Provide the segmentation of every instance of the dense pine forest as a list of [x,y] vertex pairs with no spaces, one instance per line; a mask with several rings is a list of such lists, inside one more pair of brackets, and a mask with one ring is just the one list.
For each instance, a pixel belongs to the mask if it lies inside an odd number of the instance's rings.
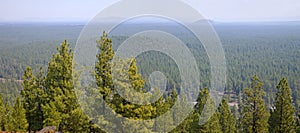
[[[0,54],[0,119],[0,131],[13,131],[17,132],[38,131],[47,126],[56,126],[57,131],[68,132],[106,132],[96,125],[108,127],[110,132],[212,132],[223,132],[227,133],[244,132],[255,133],[300,132],[299,110],[300,98],[299,90],[300,86],[299,74],[300,68],[300,28],[298,23],[252,24],[214,24],[215,28],[220,37],[226,55],[227,71],[227,82],[222,102],[215,109],[213,98],[209,94],[210,75],[208,58],[203,47],[189,35],[177,30],[177,35],[187,42],[186,44],[195,56],[201,74],[200,91],[192,112],[183,120],[179,126],[173,125],[179,120],[175,118],[183,112],[174,112],[163,119],[138,125],[121,121],[110,123],[102,116],[109,115],[103,110],[98,114],[100,119],[89,118],[81,108],[82,105],[78,103],[75,92],[73,61],[75,43],[82,26],[66,25],[44,25],[40,26],[28,25],[23,26],[1,25]],[[94,41],[98,48],[99,52],[96,56],[95,70],[93,74],[96,80],[96,85],[88,89],[93,96],[95,92],[102,94],[89,104],[101,105],[97,98],[103,99],[116,113],[128,118],[136,120],[145,120],[155,118],[165,113],[173,106],[179,92],[179,73],[175,62],[164,54],[153,52],[146,53],[134,59],[129,68],[129,75],[130,83],[134,84],[133,89],[138,92],[149,92],[149,85],[147,77],[154,71],[164,72],[168,76],[167,91],[154,103],[146,105],[138,105],[128,102],[117,94],[111,80],[111,73],[109,69],[111,65],[116,65],[111,63],[116,47],[129,36],[119,31],[114,31],[109,35],[105,33],[101,35]],[[198,123],[205,104],[216,111],[204,125]],[[170,31],[174,28],[172,24],[163,28]],[[120,59],[117,65],[123,65],[126,59]],[[130,128],[116,128],[118,127],[132,127]],[[170,131],[169,127],[176,127]],[[126,29],[127,33],[131,31]],[[70,41],[61,41],[66,39]],[[131,28],[130,24],[127,28]]]

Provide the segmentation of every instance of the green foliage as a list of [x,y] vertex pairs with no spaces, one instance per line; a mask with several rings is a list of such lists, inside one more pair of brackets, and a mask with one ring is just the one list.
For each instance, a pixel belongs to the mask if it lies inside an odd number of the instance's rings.
[[237,129],[236,131],[236,125],[235,118],[231,112],[227,100],[223,99],[218,109],[218,110],[220,114],[220,125],[223,133],[236,133]]
[[[293,112],[298,108],[300,92],[297,89],[300,85],[297,79],[300,68],[298,64],[299,47],[298,45],[299,37],[285,35],[281,33],[287,30],[280,29],[280,34],[276,32],[277,27],[272,27],[268,30],[275,31],[276,38],[259,31],[262,27],[253,26],[254,30],[240,27],[234,32],[226,30],[227,27],[217,26],[217,30],[221,32],[220,36],[223,42],[228,64],[228,83],[225,89],[231,90],[238,95],[241,89],[247,85],[248,75],[258,71],[265,84],[264,89],[268,92],[265,96],[263,93],[263,87],[260,81],[254,77],[250,89],[245,89],[245,95],[240,103],[242,108],[240,120],[242,132],[268,132],[268,127],[266,123],[268,114],[265,109],[271,105],[275,98],[275,82],[284,75],[290,80],[291,92],[286,82],[282,81],[277,85],[278,90],[270,121],[269,132],[284,132],[288,131],[293,132],[293,128],[295,124]],[[73,89],[74,89],[72,73],[73,72],[72,65],[73,53],[65,41],[61,47],[57,49],[57,54],[53,55],[50,61],[46,76],[41,72],[33,75],[41,65],[46,65],[48,58],[54,50],[53,44],[48,45],[53,39],[50,41],[33,41],[24,46],[4,47],[0,46],[0,78],[15,78],[20,79],[24,69],[22,97],[22,104],[26,110],[26,118],[29,124],[28,129],[35,131],[44,126],[57,126],[62,132],[104,132],[98,128],[84,115],[77,102]],[[162,54],[158,54],[152,55],[148,53],[137,58],[137,61],[133,60],[129,73],[130,81],[121,84],[126,86],[130,85],[138,92],[144,93],[148,88],[143,88],[146,83],[140,72],[147,76],[155,70],[166,72],[168,78],[173,78],[174,82],[168,80],[167,87],[168,92],[155,103],[143,106],[130,103],[115,93],[115,89],[112,84],[111,65],[125,65],[129,59],[122,59],[116,64],[111,63],[114,52],[112,49],[112,41],[105,32],[99,41],[97,41],[99,52],[97,56],[98,61],[95,66],[96,72],[97,87],[95,87],[93,93],[101,93],[103,97],[97,97],[105,100],[117,113],[130,119],[139,120],[154,118],[166,112],[173,105],[175,97],[171,97],[170,90],[179,87],[179,78],[175,63],[169,60]],[[195,107],[196,111],[190,114],[173,132],[218,132],[222,129],[223,132],[228,132],[228,129],[233,121],[226,102],[222,103],[219,108],[219,113],[215,113],[205,125],[199,125],[199,118],[203,111],[203,106],[206,102],[208,108],[214,110],[214,102],[207,97],[208,92],[202,91],[198,99],[198,103]],[[0,79],[0,92],[3,96],[2,105],[0,100],[0,118],[1,130],[13,131],[15,127],[14,117],[18,114],[16,110],[9,107],[14,103],[18,103],[13,98],[17,97],[21,87],[18,82]],[[98,121],[110,128],[116,128],[117,124],[133,128],[127,128],[122,131],[135,132],[141,132],[160,131],[166,131],[166,127],[170,127],[177,121],[175,116],[181,115],[182,112],[172,112],[173,118],[170,114],[160,120],[153,122],[136,124],[123,122],[117,123],[108,123],[104,116],[110,115],[108,112],[100,111],[101,114]],[[189,47],[195,56],[201,70],[201,74],[205,77],[209,77],[208,63],[201,51],[204,50],[195,40],[190,39],[190,35],[182,38],[188,40],[187,46]],[[129,93],[125,94],[140,99],[144,98],[134,94]],[[208,78],[204,78],[203,86],[209,85]],[[105,104],[95,100],[93,104],[97,105]],[[33,71],[24,67],[28,65],[32,66]],[[239,117],[239,112],[235,109],[235,117]],[[120,40],[121,36],[116,36],[114,40]],[[237,97],[229,98],[229,103]],[[236,35],[236,33],[244,33],[243,36]],[[288,109],[280,111],[280,107]],[[1,37],[2,42],[7,37]],[[141,66],[138,72],[137,64]],[[283,119],[278,114],[284,114]],[[146,129],[140,128],[146,125]],[[299,117],[298,120],[298,128],[299,130]],[[278,129],[278,125],[283,127]],[[283,28],[291,28],[288,26]],[[283,58],[287,59],[282,61]]]
[[212,98],[210,97],[209,90],[208,88],[204,88],[204,89],[200,91],[197,99],[197,103],[195,106],[195,118],[192,125],[192,132],[214,133],[221,132],[221,129],[219,120],[220,115],[216,110],[214,102]]
[[71,122],[68,124],[72,126],[69,131],[72,132],[78,133],[81,132],[79,133],[87,132],[85,133],[91,132],[90,129],[91,131],[90,127],[94,125],[89,123],[90,122],[89,118],[85,115],[81,109],[82,108],[77,108],[73,110],[72,110],[68,119],[70,119],[67,121]]
[[97,58],[97,62],[95,66],[95,76],[97,85],[99,90],[103,97],[103,99],[107,101],[108,100],[107,98],[111,95],[113,87],[112,74],[111,76],[112,61],[114,54],[114,52],[112,48],[112,41],[109,37],[108,39],[108,34],[104,32],[102,37],[101,38],[101,39],[96,41],[97,45],[98,49],[99,47],[99,52],[96,56]]
[[40,71],[35,78],[32,72],[32,69],[28,67],[24,73],[23,79],[23,83],[22,87],[21,94],[23,98],[23,105],[26,110],[26,118],[29,124],[28,131],[38,131],[42,129],[43,127],[43,119],[44,121],[42,106],[45,102],[45,96],[46,98],[44,87],[44,80],[45,80],[44,76],[44,72],[42,68],[41,67]]
[[[115,85],[114,87],[119,87],[117,88],[124,92],[124,95],[128,98],[134,97],[136,99],[131,99],[134,100],[138,100],[142,101],[146,98],[141,96],[143,95],[139,95],[139,93],[141,94],[145,92],[143,89],[144,85],[144,81],[141,77],[136,66],[135,60],[129,60],[123,62],[121,60],[118,62],[120,66],[122,63],[123,65],[122,66],[131,62],[131,64],[129,68],[127,73],[125,69],[119,71],[124,74],[120,74],[125,76],[123,77],[118,77],[118,81]],[[151,104],[145,105],[140,105],[134,104],[121,97],[121,96],[116,94],[113,98],[113,103],[115,107],[115,111],[122,114],[122,116],[134,119],[148,119],[154,116],[155,110],[155,106],[154,108]],[[133,87],[132,88],[135,92],[139,92],[136,94],[131,92],[129,87]],[[126,74],[128,73],[128,77],[129,79],[127,81],[122,79],[126,79]],[[125,67],[120,67],[123,68]]]
[[20,98],[17,98],[17,99],[14,105],[11,115],[11,119],[10,121],[11,125],[11,129],[10,131],[20,132],[24,132],[26,131],[28,127],[28,123],[26,117],[26,110],[24,109],[22,104]]
[[[177,94],[175,90],[166,94],[162,96],[155,102],[151,104],[147,103],[147,101],[142,101],[146,98],[144,96],[151,98],[151,95],[146,94],[145,81],[142,77],[138,70],[137,65],[135,59],[127,59],[115,58],[113,63],[112,60],[114,52],[112,49],[112,41],[104,31],[104,33],[100,40],[97,41],[99,52],[97,55],[98,60],[95,66],[96,70],[95,74],[97,87],[101,94],[105,102],[117,113],[126,118],[124,121],[120,121],[120,126],[124,128],[118,130],[113,132],[150,132],[154,131],[159,132],[165,132],[170,130],[175,125],[173,124],[175,112],[169,113],[164,116],[159,118],[154,121],[142,121],[138,123],[132,121],[146,120],[158,117],[168,111],[172,106],[177,98]],[[99,121],[101,125],[107,127],[116,128],[116,125],[111,125],[104,117],[100,115],[100,119]],[[140,105],[130,102],[126,99],[117,94],[116,90],[123,92],[123,95],[128,98],[133,98],[134,102],[140,102],[145,105]],[[112,84],[112,74],[111,67],[115,68],[114,72],[118,73],[118,77],[114,81],[114,87]],[[101,108],[103,109],[102,114],[103,115],[109,116],[109,112],[105,112],[105,109]],[[154,91],[154,96],[159,95],[158,91]],[[128,90],[132,90],[136,93],[133,93]]]
[[0,93],[0,131],[4,131],[5,127],[4,126],[6,119],[5,121],[6,117],[6,110],[5,105],[2,98],[2,96]]
[[[59,131],[68,132],[101,132],[89,119],[83,112],[80,107],[77,101],[75,94],[73,79],[73,53],[68,44],[66,40],[57,49],[57,53],[52,56],[49,63],[46,75],[46,77],[44,72],[41,67],[39,74],[33,75],[32,69],[28,67],[24,73],[23,79],[24,79],[21,93],[24,99],[23,104],[26,109],[26,117],[29,122],[29,131],[35,131],[39,130],[43,127],[48,126],[56,126]],[[13,129],[11,125],[7,125],[5,130],[10,131]],[[7,123],[11,123],[9,119]]]
[[189,114],[187,118],[182,121],[176,128],[171,131],[171,133],[180,133],[184,132],[184,133],[188,132],[192,132],[192,126],[194,123],[195,118],[199,117],[197,116],[196,116],[194,112],[190,114]]
[[[106,107],[105,102],[111,105],[112,99],[111,100],[114,91],[112,77],[111,69],[112,65],[112,61],[114,54],[114,52],[112,48],[112,40],[109,38],[107,33],[103,32],[103,34],[100,39],[101,40],[96,40],[97,46],[100,52],[96,55],[97,61],[95,65],[95,69],[94,74],[96,81],[96,87],[94,87],[98,89],[90,89],[93,87],[91,87],[87,89],[91,91],[88,93],[96,98],[93,99],[93,103],[89,103],[90,105],[93,104],[92,106],[95,107],[100,107],[92,112],[99,112],[97,117],[99,118],[97,119],[92,121],[96,121],[96,124],[100,125],[101,127],[105,127],[112,130],[110,131],[113,132],[120,132],[114,128],[117,128],[116,123],[109,122],[106,118],[111,115],[110,113],[105,110]],[[98,95],[99,92],[102,95]]]
[[22,79],[23,73],[29,65],[33,70],[35,72],[37,72],[41,66],[46,66],[52,53],[56,50],[56,46],[63,40],[66,39],[70,41],[75,46],[76,41],[80,32],[83,28],[80,26],[69,25],[62,24],[65,26],[54,24],[42,24],[43,26],[39,24],[17,24],[13,26],[9,24],[7,25],[0,25],[0,78],[13,79]]
[[55,99],[55,101],[51,101],[47,104],[43,105],[42,108],[44,112],[43,116],[45,117],[44,121],[43,122],[45,127],[48,126],[53,126],[60,127],[61,123],[63,119],[63,117],[66,117],[66,114],[61,114],[63,113],[59,112],[59,108],[64,108],[64,104],[61,103],[63,102],[59,100],[62,100],[60,96],[57,96],[53,99]]
[[297,115],[296,116],[296,127],[295,131],[298,133],[300,132],[300,114],[299,114]]
[[270,123],[270,132],[279,133],[291,133],[295,132],[295,126],[296,122],[295,113],[296,111],[293,105],[292,100],[291,94],[291,90],[289,87],[288,82],[285,77],[279,83],[277,87],[277,92],[275,102],[273,109],[272,111],[271,109],[271,115],[269,123]]
[[[167,112],[172,106],[173,105],[174,107],[175,98],[177,98],[177,94],[175,90],[174,89],[172,95],[165,96],[167,97],[163,103],[163,99],[159,99],[154,106],[156,109],[155,114],[159,117],[156,117],[156,118],[153,125],[153,131],[156,132],[166,132],[172,130],[174,127],[174,125],[177,117],[181,117],[180,116],[182,112],[175,112],[177,111],[171,112]],[[177,115],[178,113],[178,116]]]
[[[61,44],[61,46],[57,48],[57,54],[54,54],[50,60],[47,71],[47,74],[45,80],[45,91],[47,95],[46,103],[42,107],[45,112],[44,115],[44,126],[53,125],[57,126],[59,131],[68,132],[72,132],[76,131],[77,132],[85,130],[77,126],[80,125],[88,125],[89,123],[87,116],[83,115],[80,109],[80,107],[77,101],[74,89],[73,70],[73,52],[70,48],[68,43],[66,41]],[[80,123],[74,124],[74,121],[79,121],[81,117]]]
[[[112,40],[108,37],[107,33],[104,32],[100,40],[97,41],[99,52],[96,56],[98,60],[95,66],[95,71],[96,83],[99,91],[104,100],[118,113],[122,114],[122,116],[129,118],[127,119],[138,120],[149,119],[153,114],[156,108],[151,105],[143,105],[145,106],[133,104],[127,101],[120,96],[116,94],[116,89],[115,87],[119,87],[124,93],[126,95],[130,97],[136,97],[140,95],[134,95],[128,91],[130,85],[136,92],[145,92],[141,89],[144,87],[144,81],[138,71],[135,60],[117,59],[113,63],[112,61],[114,54],[112,47]],[[143,130],[143,132],[149,132],[152,127],[153,123],[152,124],[148,123],[134,124],[129,120],[125,120],[121,122],[122,126],[127,128],[122,129],[123,131],[134,132],[138,131]],[[111,69],[113,65],[117,68],[120,75],[124,75],[124,77],[117,77],[120,79],[125,79],[125,82],[119,82],[114,86],[112,80],[112,73]],[[128,70],[122,67],[129,63],[131,63]],[[102,114],[106,116],[106,113],[103,108]],[[127,81],[125,77],[128,73],[129,78]],[[105,121],[103,116],[101,121]],[[143,99],[142,97],[137,99]],[[150,128],[143,128],[148,127]]]
[[[26,124],[25,111],[20,104],[20,100],[18,97],[15,103],[14,108],[11,108],[10,104],[8,102],[4,102],[2,98],[1,93],[0,96],[0,131],[25,131],[26,129],[23,130],[23,127],[18,127],[21,126],[21,125],[26,127],[27,126]],[[20,120],[20,125],[18,122],[19,118]]]
[[[292,90],[293,101],[297,110],[299,101],[300,92],[296,88],[300,88],[299,75],[300,66],[298,62],[300,44],[298,46],[300,32],[299,26],[289,23],[277,25],[254,25],[250,24],[245,25],[233,24],[228,25],[224,24],[214,24],[218,33],[225,50],[227,64],[228,78],[226,89],[231,90],[239,94],[242,89],[246,87],[253,73],[259,72],[259,76],[265,84],[266,93],[265,102],[268,107],[272,104],[275,98],[277,82],[284,76],[290,81],[290,86]],[[55,50],[56,45],[63,39],[68,39],[74,48],[77,37],[83,26],[61,25],[30,25],[20,25],[0,25],[0,78],[17,79],[22,79],[23,71],[26,70],[26,66],[31,66],[34,72],[38,71],[41,66],[46,66],[50,56]],[[179,85],[180,79],[176,65],[176,63],[165,55],[158,52],[152,54],[147,53],[140,55],[137,59],[137,63],[143,76],[147,77],[154,71],[160,71],[166,73],[166,77],[171,77],[173,81],[168,81],[167,85],[167,89],[173,89],[173,85]],[[165,25],[163,29],[173,33],[183,40],[190,49],[197,61],[202,76],[207,78],[201,78],[201,88],[209,86],[209,61],[204,48],[195,38],[181,30],[175,25]],[[124,36],[117,34],[112,34],[113,39],[116,46],[129,37],[124,34],[136,29],[129,26],[124,31],[120,31]],[[20,90],[20,86],[2,87],[0,81],[0,88],[4,98],[9,97],[8,94],[13,95],[10,97],[17,97],[16,93],[6,93],[13,90]]]
[[3,101],[6,103],[6,101],[9,105],[13,106],[14,102],[15,104],[16,97],[18,97],[22,88],[20,81],[18,81],[6,79],[7,80],[0,81],[0,94],[2,94]]
[[3,127],[4,131],[13,131],[13,126],[12,122],[13,120],[12,113],[13,109],[7,102],[5,105],[5,111],[6,117],[5,115],[3,123],[4,129]]
[[252,77],[251,88],[247,89],[244,90],[244,94],[243,101],[241,116],[241,127],[242,132],[257,133],[261,133],[268,132],[269,124],[268,125],[269,114],[266,109],[265,103],[263,99],[264,93],[263,87],[263,83],[259,80],[257,76],[256,75]]

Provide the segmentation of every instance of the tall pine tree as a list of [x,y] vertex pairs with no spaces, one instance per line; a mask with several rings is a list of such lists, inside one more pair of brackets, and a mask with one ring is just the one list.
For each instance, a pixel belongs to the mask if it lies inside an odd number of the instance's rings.
[[236,125],[235,118],[231,112],[230,109],[229,104],[228,106],[227,100],[223,99],[218,109],[218,110],[220,114],[220,122],[221,128],[223,133],[236,133]]
[[296,121],[295,113],[296,111],[294,107],[293,106],[291,92],[291,88],[290,90],[288,82],[284,77],[279,83],[277,86],[277,90],[276,99],[274,106],[271,111],[271,115],[269,123],[270,123],[270,132],[279,133],[291,133],[295,132],[295,127]]
[[[99,126],[107,129],[111,129],[110,132],[118,132],[117,128],[116,123],[108,122],[115,118],[110,117],[112,115],[111,112],[107,112],[106,109],[106,104],[110,104],[112,101],[112,96],[114,92],[112,77],[111,69],[112,65],[112,60],[114,56],[114,52],[112,48],[112,39],[108,38],[108,34],[104,31],[103,34],[99,40],[96,40],[98,50],[99,50],[98,54],[96,55],[97,61],[95,64],[95,71],[94,73],[96,81],[97,91],[93,91],[97,94],[99,93],[102,95],[97,95],[95,96],[93,106],[98,108],[99,109],[95,110],[98,114],[97,118],[99,119],[95,120]],[[105,118],[109,117],[108,119]],[[96,94],[91,94],[94,95]]]
[[20,98],[17,98],[17,99],[14,105],[11,115],[11,122],[10,120],[12,128],[12,130],[10,131],[23,132],[27,131],[28,125],[28,123],[26,117],[26,110],[24,109],[22,104]]
[[[216,111],[216,113],[215,110],[216,110],[215,105],[211,97],[210,98],[209,90],[208,88],[204,88],[204,89],[200,91],[197,99],[197,103],[195,106],[195,118],[193,122],[192,128],[192,132],[197,132],[216,133],[220,133],[221,131],[221,129],[219,121],[220,114]],[[201,124],[200,122],[201,118],[199,117],[202,117],[202,120],[208,119],[208,121],[202,125],[199,124]],[[215,113],[213,113],[210,117],[210,114],[213,112]],[[205,108],[204,107],[209,110],[204,110]],[[212,111],[212,112],[210,112],[208,111]]]
[[263,87],[263,84],[256,75],[252,77],[251,88],[247,89],[244,90],[243,104],[242,108],[241,119],[241,124],[242,132],[255,133],[264,133],[268,132],[269,123],[268,125],[269,114],[266,109],[265,103],[263,99],[264,94],[265,95]]
[[[136,64],[136,60],[134,59],[120,59],[113,65],[118,65],[117,69],[118,68],[120,68],[119,73],[120,71],[120,77],[118,77],[118,81],[116,82],[114,87],[118,87],[119,90],[123,91],[125,96],[129,98],[135,97],[133,98],[138,99],[142,101],[146,98],[141,95],[138,94],[140,93],[144,93],[146,92],[143,87],[144,87],[144,78],[143,80],[138,70]],[[115,106],[115,111],[125,117],[132,120],[143,120],[153,118],[151,117],[155,115],[156,107],[151,104],[141,105],[135,104],[128,101],[122,97],[118,94],[115,94],[113,98],[113,102],[111,103]],[[121,124],[124,129],[124,131],[132,132],[136,132],[140,130],[143,132],[149,132],[151,131],[153,126],[153,122],[147,122],[133,123],[126,120],[121,122]],[[130,86],[132,90],[139,93],[132,93],[128,90]],[[123,69],[121,68],[126,68],[125,65],[131,63],[128,69]],[[128,79],[126,81],[126,76],[124,75],[128,75]],[[146,101],[145,101],[141,103],[146,103]]]
[[179,106],[175,107],[175,109],[173,113],[173,119],[175,123],[180,123],[177,127],[170,132],[174,133],[191,132],[192,127],[191,127],[194,120],[195,114],[195,112],[189,112],[191,113],[187,115],[185,119],[181,121],[176,118],[183,118],[185,113],[187,112],[183,111],[187,108],[189,108],[190,105],[187,104],[187,99],[185,95],[182,95],[179,102]]
[[5,105],[3,99],[2,100],[2,96],[0,93],[0,131],[4,131],[5,129],[5,120],[6,122],[5,118],[6,119],[5,115],[6,115],[5,109]]
[[95,73],[96,83],[101,94],[102,94],[103,98],[105,101],[109,100],[109,96],[110,96],[113,90],[113,85],[111,69],[112,65],[112,60],[114,56],[114,52],[112,48],[112,42],[111,38],[108,38],[108,34],[105,32],[103,32],[101,39],[96,41],[99,52],[96,56],[97,58],[97,62],[95,65]]
[[[47,74],[45,80],[45,87],[46,87],[45,91],[47,95],[46,104],[41,107],[45,111],[44,116],[45,117],[44,122],[45,126],[55,125],[59,131],[68,132],[73,132],[78,131],[78,125],[82,125],[89,124],[88,118],[86,118],[79,120],[75,120],[74,117],[79,119],[83,117],[81,112],[77,111],[83,111],[77,108],[81,108],[80,107],[77,101],[74,88],[73,71],[73,52],[70,47],[67,41],[64,41],[61,46],[57,48],[57,53],[53,55],[48,64]],[[74,124],[73,121],[80,121],[81,123]],[[83,116],[86,117],[88,116]]]
[[[145,82],[141,75],[138,71],[136,60],[129,58],[130,59],[115,58],[114,63],[112,60],[114,56],[114,52],[112,48],[112,40],[108,36],[108,34],[104,32],[100,40],[97,40],[97,45],[99,49],[99,53],[97,55],[97,61],[95,67],[95,77],[97,86],[102,98],[106,103],[99,101],[102,105],[102,111],[100,111],[102,115],[99,115],[99,124],[105,127],[112,127],[116,128],[121,126],[121,129],[113,130],[111,131],[118,132],[151,132],[151,130],[158,131],[166,131],[173,126],[173,122],[172,114],[171,114],[165,118],[168,119],[168,122],[156,121],[156,127],[153,121],[145,122],[141,120],[148,120],[156,117],[163,113],[170,108],[175,99],[168,96],[159,98],[159,100],[152,104],[151,104],[144,100],[146,95],[138,95],[141,94],[146,93],[146,89],[144,88]],[[109,112],[105,112],[105,105],[109,105],[115,112],[124,117],[126,117],[125,121],[120,121],[118,126],[116,121],[115,125],[108,124],[107,118]],[[128,98],[135,98],[131,100],[140,100],[137,102],[145,103],[147,104],[141,105],[135,104],[127,99],[124,99],[121,95],[117,93],[117,89],[122,92]],[[113,84],[112,73],[112,67],[118,69],[113,71],[120,75],[118,75]],[[129,120],[142,121],[139,123],[133,122]],[[132,90],[138,93],[132,93],[128,90]],[[150,93],[147,97],[151,98]],[[93,100],[97,101],[97,97]],[[129,67],[127,65],[130,63]]]
[[23,81],[24,79],[22,86],[21,94],[23,98],[23,105],[26,111],[26,117],[29,125],[28,130],[29,131],[37,131],[42,129],[43,127],[43,112],[41,108],[43,103],[44,103],[45,98],[44,87],[44,71],[40,67],[40,71],[36,78],[33,75],[32,70],[29,66],[25,71],[23,77]]
[[13,119],[12,115],[13,109],[7,101],[5,104],[5,117],[3,122],[4,128],[3,127],[4,131],[12,131],[14,130],[13,121],[12,123]]

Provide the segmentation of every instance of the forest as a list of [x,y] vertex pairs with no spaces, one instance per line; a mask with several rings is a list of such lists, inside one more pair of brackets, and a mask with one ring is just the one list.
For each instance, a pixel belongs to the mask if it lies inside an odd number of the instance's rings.
[[[17,132],[38,131],[47,126],[56,126],[58,131],[67,132],[201,132],[251,132],[255,133],[262,132],[300,132],[299,110],[300,98],[299,90],[300,86],[299,75],[300,65],[299,61],[300,53],[300,31],[299,24],[279,24],[275,25],[253,24],[215,24],[215,28],[219,35],[226,55],[227,71],[227,83],[222,101],[217,107],[209,94],[209,79],[210,75],[208,58],[203,47],[188,33],[177,29],[176,34],[186,41],[187,45],[195,56],[202,77],[200,83],[197,101],[188,117],[182,121],[176,118],[183,113],[175,111],[161,120],[149,121],[138,124],[129,123],[125,121],[108,122],[104,116],[111,116],[105,110],[99,111],[99,119],[89,118],[82,109],[76,98],[73,71],[73,63],[75,40],[82,26],[67,26],[47,25],[40,29],[34,26],[28,25],[21,28],[24,33],[17,36],[31,35],[25,32],[38,32],[39,36],[32,41],[26,37],[15,40],[4,40],[10,37],[2,37],[0,48],[0,76],[1,80],[0,85],[0,105],[1,115],[0,131],[13,131]],[[100,51],[96,56],[95,71],[91,73],[95,76],[96,83],[86,90],[91,91],[85,95],[94,95],[94,91],[100,93],[87,104],[101,105],[101,99],[119,115],[135,120],[146,120],[155,118],[165,113],[173,106],[180,92],[178,90],[180,86],[178,69],[174,61],[162,53],[153,52],[145,53],[133,60],[128,70],[129,78],[134,90],[138,92],[146,92],[150,90],[147,78],[152,71],[162,71],[168,76],[167,91],[154,103],[146,105],[139,105],[128,102],[116,93],[116,89],[112,86],[110,66],[113,65],[111,61],[117,46],[129,37],[127,33],[123,35],[122,31],[130,32],[131,24],[126,29],[116,30],[109,35],[105,33],[101,35],[95,43]],[[199,121],[204,105],[216,111],[205,124],[201,125]],[[174,25],[164,26],[163,30],[172,32]],[[51,29],[52,33],[43,34],[44,27]],[[127,60],[120,59],[116,65],[123,65]],[[48,38],[49,34],[55,34],[55,38]],[[20,42],[13,45],[7,44],[15,41]],[[186,103],[185,97],[181,97],[182,103]],[[30,31],[24,29],[29,27],[36,30]],[[4,29],[9,29],[9,26],[0,26]],[[65,38],[71,41],[65,41],[58,45]],[[106,127],[109,131],[99,128]],[[8,35],[13,33],[1,34],[0,35]],[[10,30],[0,30],[5,32]],[[180,125],[175,125],[179,121]]]

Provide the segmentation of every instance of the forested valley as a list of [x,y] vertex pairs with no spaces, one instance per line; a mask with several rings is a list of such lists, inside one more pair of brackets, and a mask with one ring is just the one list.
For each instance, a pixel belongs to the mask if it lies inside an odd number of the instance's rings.
[[[38,131],[47,126],[57,126],[57,131],[68,132],[106,132],[99,127],[103,126],[112,129],[108,132],[223,132],[227,133],[244,132],[259,133],[272,132],[300,132],[299,108],[300,100],[300,79],[299,75],[300,67],[300,28],[298,23],[278,23],[274,24],[214,24],[215,28],[220,37],[225,52],[227,67],[227,82],[222,101],[216,109],[209,93],[210,87],[210,74],[209,61],[203,46],[189,34],[176,30],[176,34],[181,37],[194,55],[201,74],[200,91],[192,112],[183,120],[179,126],[173,124],[180,121],[175,118],[183,112],[175,112],[161,120],[143,123],[139,125],[121,121],[109,122],[103,116],[108,112],[100,111],[99,119],[89,118],[81,108],[82,105],[78,103],[75,92],[73,70],[74,47],[82,25],[44,25],[40,26],[26,25],[0,25],[1,30],[0,49],[0,131],[13,131],[17,132]],[[146,105],[138,105],[128,102],[119,95],[115,95],[116,91],[111,82],[110,62],[117,46],[129,37],[121,31],[116,31],[111,34],[99,34],[99,38],[94,41],[100,51],[96,57],[94,76],[96,80],[96,86],[90,86],[91,96],[96,92],[101,94],[97,98],[103,99],[116,113],[128,118],[136,120],[145,120],[155,118],[167,112],[170,107],[174,106],[180,85],[179,73],[175,62],[165,55],[157,52],[147,52],[133,60],[129,69],[130,82],[135,84],[133,89],[138,92],[146,92],[150,89],[147,77],[154,71],[164,72],[167,76],[167,91],[154,103]],[[205,104],[216,111],[204,125],[199,124],[199,120]],[[173,25],[163,27],[170,31],[174,29]],[[120,58],[119,65],[127,61]],[[95,101],[88,104],[102,105]],[[181,103],[187,102],[183,96]],[[118,127],[131,127],[129,128],[116,128]],[[131,32],[127,28],[126,32]]]

